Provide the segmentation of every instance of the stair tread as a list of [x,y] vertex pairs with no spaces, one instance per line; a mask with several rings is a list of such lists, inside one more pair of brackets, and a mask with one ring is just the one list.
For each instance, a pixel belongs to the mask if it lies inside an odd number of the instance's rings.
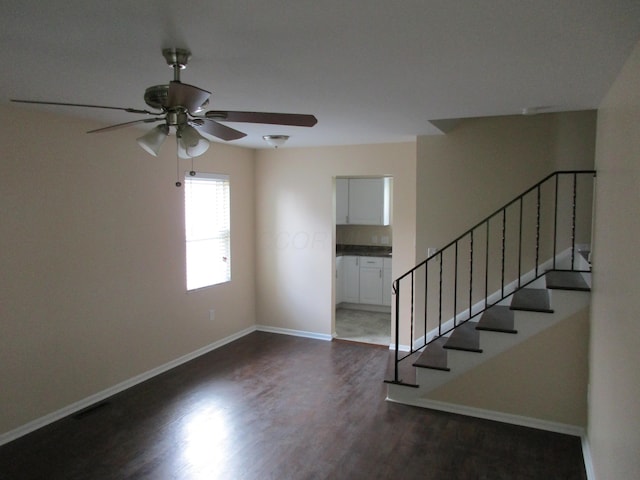
[[586,291],[591,291],[580,272],[562,271],[553,270],[546,273],[545,278],[547,288],[554,289]]
[[507,306],[496,305],[486,310],[482,315],[476,327],[477,330],[500,332],[514,334],[518,332],[514,328],[514,312]]
[[479,331],[476,330],[477,323],[475,322],[468,321],[463,324],[458,326],[453,332],[442,348],[481,353],[482,351],[479,344]]
[[553,313],[553,311],[550,307],[550,299],[548,290],[544,289],[528,288],[522,288],[516,292],[513,296],[510,307],[511,310],[533,311],[536,312]]
[[426,346],[420,357],[412,364],[417,367],[427,368],[446,371],[450,370],[447,365],[447,358],[448,356],[447,351],[442,347],[448,339],[445,337],[441,337]]
[[412,365],[413,360],[418,358],[420,354],[418,351],[403,361],[399,362],[399,382],[394,382],[395,366],[395,351],[390,349],[389,353],[386,372],[384,381],[387,383],[397,383],[412,387],[418,387],[415,370]]

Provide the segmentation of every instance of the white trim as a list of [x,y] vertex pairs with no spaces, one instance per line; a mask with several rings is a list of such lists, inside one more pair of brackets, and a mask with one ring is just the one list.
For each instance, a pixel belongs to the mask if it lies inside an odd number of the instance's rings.
[[0,446],[5,444],[45,426],[79,411],[156,376],[234,341],[255,331],[255,325],[231,335],[157,367],[110,387],[41,417],[0,435]]
[[257,325],[255,331],[288,335],[308,338],[329,341],[333,340],[333,336],[329,334],[323,334],[314,332],[304,331],[297,330],[284,328],[261,325]]
[[582,427],[512,414],[456,404],[421,398],[399,402],[391,398],[387,397],[387,401],[404,404],[441,411],[490,420],[548,431],[576,436],[583,438],[586,430]]
[[585,469],[586,471],[587,480],[596,480],[595,471],[593,465],[593,460],[587,435],[586,433],[582,435],[582,449]]

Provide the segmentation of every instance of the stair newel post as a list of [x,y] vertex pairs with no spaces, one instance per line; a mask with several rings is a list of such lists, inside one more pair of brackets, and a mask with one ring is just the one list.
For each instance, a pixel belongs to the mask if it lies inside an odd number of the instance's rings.
[[523,245],[522,241],[523,221],[523,196],[521,196],[519,200],[519,229],[518,252],[518,288],[522,287],[521,286],[522,268],[522,251]]
[[539,250],[540,228],[540,218],[541,196],[541,191],[540,184],[538,184],[537,189],[537,204],[536,209],[537,207],[536,214],[536,237],[535,260],[535,277],[538,278]]
[[473,270],[474,248],[474,230],[470,230],[470,237],[469,268],[469,320],[472,316],[472,308],[473,286]]
[[556,264],[557,242],[557,229],[558,207],[558,202],[559,180],[559,175],[560,174],[556,173],[555,178],[555,192],[554,217],[553,252],[553,270],[557,269],[556,268]]
[[575,241],[576,219],[576,214],[577,182],[577,173],[573,173],[573,188],[572,209],[572,213],[571,250],[571,270],[575,269],[574,268],[575,252]]
[[400,281],[399,279],[394,282],[393,288],[395,295],[395,314],[396,312],[395,321],[395,350],[394,373],[394,381],[399,383],[399,341],[400,333],[399,324],[400,302]]
[[454,300],[453,311],[454,329],[457,325],[457,298],[458,276],[458,242],[456,239],[455,243],[454,268]]

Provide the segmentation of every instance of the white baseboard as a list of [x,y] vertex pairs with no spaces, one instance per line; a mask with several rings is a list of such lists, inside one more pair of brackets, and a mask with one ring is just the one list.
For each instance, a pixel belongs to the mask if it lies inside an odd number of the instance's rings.
[[452,413],[491,420],[509,424],[522,426],[580,437],[584,439],[585,431],[583,427],[572,425],[548,421],[539,419],[472,407],[422,398],[418,398],[411,400],[398,402],[387,397],[387,401]]
[[73,414],[125,390],[216,349],[247,335],[255,331],[259,331],[297,336],[323,340],[332,340],[332,336],[328,335],[282,328],[263,326],[252,326],[164,364],[106,389],[96,393],[53,412],[38,418],[10,431],[0,434],[0,446],[5,444],[63,418]]
[[323,334],[314,332],[304,331],[297,330],[284,328],[261,325],[257,325],[255,330],[263,332],[281,334],[302,337],[321,340],[327,341],[331,341],[333,338],[333,336],[329,334]]
[[125,390],[207,353],[221,347],[257,330],[255,326],[253,326],[231,335],[171,361],[96,393],[53,412],[38,418],[10,431],[0,434],[0,446],[63,418],[78,412],[88,407]]

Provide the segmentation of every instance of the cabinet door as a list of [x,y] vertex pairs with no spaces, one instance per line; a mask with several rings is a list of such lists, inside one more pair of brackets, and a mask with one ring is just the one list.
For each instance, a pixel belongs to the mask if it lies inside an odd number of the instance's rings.
[[351,303],[359,303],[359,292],[360,276],[359,257],[355,256],[343,256],[342,264],[343,270],[343,301]]
[[391,268],[392,262],[391,258],[383,258],[383,283],[382,300],[382,304],[386,306],[391,306],[392,300],[392,270]]
[[348,224],[369,225],[390,225],[391,178],[353,178],[349,180],[349,187],[348,196],[349,200],[348,219]]
[[344,225],[348,223],[349,205],[348,201],[349,197],[349,180],[345,178],[336,178],[336,225]]
[[360,303],[375,305],[382,305],[382,285],[383,281],[382,276],[382,268],[378,267],[371,267],[361,266],[360,271]]
[[349,224],[372,225],[382,225],[384,190],[383,179],[379,178],[366,179],[364,178],[349,179]]
[[337,256],[335,264],[336,268],[335,283],[335,304],[337,305],[343,302],[344,290],[344,283],[343,260],[343,256]]

